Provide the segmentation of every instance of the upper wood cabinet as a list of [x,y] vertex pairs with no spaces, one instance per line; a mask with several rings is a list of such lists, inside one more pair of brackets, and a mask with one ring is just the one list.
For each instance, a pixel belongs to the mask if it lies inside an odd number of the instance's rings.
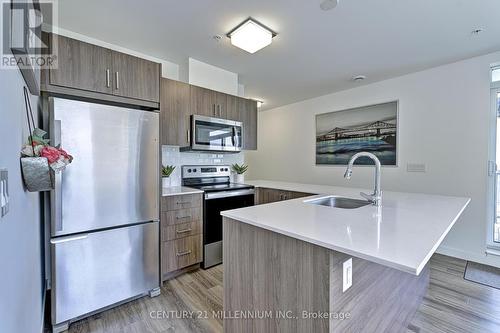
[[253,100],[245,99],[239,100],[239,119],[243,124],[243,150],[257,150],[257,119],[258,115],[257,102]]
[[227,111],[227,94],[196,86],[191,86],[191,110],[193,110],[193,114],[196,114],[210,117],[221,118],[226,119]]
[[159,85],[161,69],[161,65],[150,61],[66,37],[52,34],[49,39],[53,47],[57,41],[57,68],[50,68],[48,83],[52,85],[98,93],[103,93],[121,97],[159,103]]
[[110,80],[112,57],[112,51],[108,49],[62,36],[52,35],[52,38],[57,39],[58,48],[57,69],[50,69],[50,84],[55,85],[98,92],[112,94],[112,89]]
[[257,149],[257,105],[256,101],[251,100],[172,80],[163,78],[161,80],[161,101],[160,105],[162,121],[162,144],[167,145],[185,146],[189,145],[190,115],[193,114],[239,121],[243,122],[243,150],[253,150]]
[[120,96],[145,100],[154,102],[159,100],[160,65],[156,63],[123,53],[113,52],[113,67],[114,81],[113,94]]
[[216,109],[215,105],[216,101],[216,93],[215,91],[200,87],[191,85],[190,88],[190,109],[192,114],[202,115],[209,117],[216,117]]
[[226,97],[225,111],[224,118],[237,121],[241,121],[240,111],[239,104],[246,100],[236,96],[227,94]]
[[160,117],[161,121],[161,141],[164,145],[187,146],[191,143],[189,141],[190,115],[190,85],[182,82],[161,78],[161,92],[160,109],[161,113]]

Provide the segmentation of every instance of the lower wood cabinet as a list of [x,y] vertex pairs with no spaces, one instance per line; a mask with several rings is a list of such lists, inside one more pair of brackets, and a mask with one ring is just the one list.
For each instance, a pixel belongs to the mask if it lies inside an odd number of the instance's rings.
[[168,273],[196,264],[202,261],[202,234],[190,236],[164,242],[162,242],[162,268],[163,276]]
[[170,278],[182,273],[184,268],[198,264],[202,261],[202,223],[203,217],[202,202],[202,193],[198,194],[190,194],[162,197],[161,204],[161,222],[160,220],[161,232],[160,236],[161,244],[161,271],[162,281]]
[[286,200],[294,199],[313,195],[314,194],[294,191],[288,191],[276,189],[266,188],[256,188],[256,204],[264,204],[281,201]]
[[161,236],[164,241],[168,241],[194,235],[200,235],[202,232],[202,227],[200,222],[196,221],[194,222],[177,224],[175,225],[170,225],[162,226],[162,236]]

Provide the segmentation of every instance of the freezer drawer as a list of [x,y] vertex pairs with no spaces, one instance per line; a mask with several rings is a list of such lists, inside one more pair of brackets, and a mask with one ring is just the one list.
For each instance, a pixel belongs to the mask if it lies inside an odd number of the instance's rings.
[[147,292],[152,289],[159,287],[159,227],[158,222],[144,224],[91,233],[58,238],[52,238],[51,243],[52,267],[52,323],[56,325],[124,300]]

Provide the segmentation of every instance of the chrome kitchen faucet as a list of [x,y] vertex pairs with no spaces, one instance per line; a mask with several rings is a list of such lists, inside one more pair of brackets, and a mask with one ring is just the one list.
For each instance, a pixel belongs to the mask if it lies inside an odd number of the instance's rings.
[[363,192],[359,192],[361,196],[369,201],[374,205],[381,206],[382,197],[381,184],[380,186],[381,180],[381,164],[378,158],[374,154],[367,152],[360,152],[353,155],[349,161],[347,168],[343,177],[349,180],[352,175],[352,169],[353,165],[357,158],[362,157],[369,157],[374,161],[375,165],[375,186],[373,194],[367,194]]

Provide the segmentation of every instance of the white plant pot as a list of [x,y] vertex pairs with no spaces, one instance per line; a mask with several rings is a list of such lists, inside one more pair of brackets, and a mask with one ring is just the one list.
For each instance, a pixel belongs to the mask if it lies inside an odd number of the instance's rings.
[[234,182],[237,183],[244,183],[244,174],[234,174]]
[[171,178],[169,177],[162,177],[162,187],[171,187]]

